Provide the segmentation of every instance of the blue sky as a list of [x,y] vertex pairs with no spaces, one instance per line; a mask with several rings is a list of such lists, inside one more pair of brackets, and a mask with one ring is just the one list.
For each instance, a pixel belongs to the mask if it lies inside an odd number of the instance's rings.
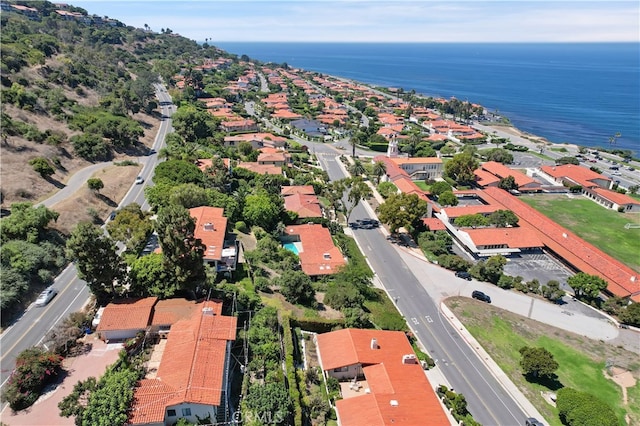
[[314,1],[310,0],[282,1],[205,0],[195,1],[158,0],[136,1],[113,0],[109,1],[92,0],[74,1],[68,3],[87,9],[89,13],[118,19],[128,25],[143,27],[146,23],[156,32],[165,27],[193,40],[203,41],[207,38],[216,41],[345,41],[398,42],[407,41],[430,42],[585,42],[640,41],[640,4],[637,0],[623,1],[556,1],[552,0],[452,1],[445,2],[426,0],[422,1],[368,0]]

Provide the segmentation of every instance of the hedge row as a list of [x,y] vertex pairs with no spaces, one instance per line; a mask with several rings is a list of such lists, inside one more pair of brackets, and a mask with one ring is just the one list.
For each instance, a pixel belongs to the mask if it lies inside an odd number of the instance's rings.
[[318,333],[323,333],[327,332],[332,331],[337,328],[344,328],[345,324],[344,319],[329,320],[325,319],[321,319],[301,318],[293,317],[289,319],[292,326],[301,328],[302,330],[307,331]]
[[285,358],[286,371],[289,393],[294,405],[294,425],[302,425],[302,415],[301,396],[298,383],[294,359],[294,350],[290,319],[289,315],[283,315],[281,319],[281,324],[283,331]]

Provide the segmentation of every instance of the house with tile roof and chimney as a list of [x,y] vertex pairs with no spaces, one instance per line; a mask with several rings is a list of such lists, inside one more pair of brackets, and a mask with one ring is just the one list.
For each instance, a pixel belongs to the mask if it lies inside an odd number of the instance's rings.
[[227,240],[227,219],[224,215],[224,209],[215,207],[203,206],[189,209],[189,213],[196,221],[196,226],[194,234],[195,238],[200,240],[205,247],[204,254],[204,261],[212,266],[219,272],[232,272],[236,270],[237,262],[238,245],[237,241]]
[[307,219],[310,218],[318,218],[323,216],[319,200],[315,193],[313,186],[309,185],[305,185],[303,186],[283,186],[281,189],[281,194],[284,199],[284,206],[286,210],[296,213],[299,218]]
[[341,381],[341,398],[335,402],[338,424],[342,426],[388,426],[392,425],[421,426],[453,425],[457,423],[449,415],[435,393],[435,384],[430,383],[404,332],[396,331],[361,329],[344,329],[316,335],[318,358],[325,378],[333,377]]
[[301,225],[288,225],[285,230],[285,235],[281,238],[281,242],[288,245],[288,247],[298,255],[302,271],[310,277],[316,277],[334,274],[338,272],[340,268],[346,264],[345,258],[338,247],[334,245],[331,235],[328,229],[319,224],[308,223]]
[[150,369],[145,378],[139,381],[135,389],[127,423],[133,425],[174,425],[181,417],[197,425],[199,419],[208,419],[212,423],[226,422],[230,411],[228,405],[231,346],[236,337],[237,317],[222,316],[222,302],[211,300],[197,304],[197,309],[192,309],[189,315],[174,322],[171,326],[167,338],[155,347],[151,358],[159,358],[158,368]]

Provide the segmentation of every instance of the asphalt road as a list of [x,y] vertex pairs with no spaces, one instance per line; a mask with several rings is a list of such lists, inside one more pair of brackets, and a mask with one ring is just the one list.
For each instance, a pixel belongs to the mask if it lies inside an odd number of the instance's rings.
[[[15,365],[15,358],[22,351],[30,347],[40,345],[47,332],[53,328],[70,313],[80,310],[90,299],[90,293],[85,281],[78,279],[75,267],[71,264],[56,278],[53,285],[58,291],[57,295],[46,307],[36,307],[32,305],[9,327],[0,336],[0,345],[2,352],[0,359],[0,388],[5,384]],[[144,198],[144,186],[148,184],[152,175],[154,167],[158,162],[157,153],[138,158],[143,167],[141,174],[145,180],[144,184],[133,185],[119,206],[124,206],[134,201],[145,207],[149,208]],[[101,163],[82,170],[75,174],[66,185],[65,189],[41,204],[51,207],[84,185],[86,181],[94,172],[112,163]],[[171,98],[161,86],[156,85],[156,94],[161,103],[162,114],[168,117],[173,113],[175,107],[171,104]],[[166,118],[162,122],[152,148],[158,151],[163,146],[165,137],[172,130],[170,118]],[[62,199],[58,194],[64,190]]]
[[[519,405],[494,377],[477,355],[460,337],[456,330],[442,317],[436,304],[393,246],[379,230],[356,229],[354,233],[356,239],[379,281],[395,301],[398,308],[421,343],[437,361],[442,373],[456,391],[464,394],[470,411],[476,420],[485,425],[521,425],[527,416]],[[336,154],[332,147],[321,144],[312,144],[320,162],[332,180],[345,177]],[[370,217],[370,213],[360,203],[353,211],[349,221]]]

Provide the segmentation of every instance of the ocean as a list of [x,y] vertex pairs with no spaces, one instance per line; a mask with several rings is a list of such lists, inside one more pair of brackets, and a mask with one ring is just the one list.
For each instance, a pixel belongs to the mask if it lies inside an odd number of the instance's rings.
[[637,156],[640,151],[640,43],[634,43],[399,43],[294,43],[272,42],[220,42],[215,45],[230,53],[247,56],[264,62],[285,63],[289,66],[355,80],[375,86],[396,87],[430,96],[468,100],[509,118],[515,127],[535,135],[542,136],[555,143],[569,143],[592,147],[611,147],[609,139],[620,132],[613,147],[633,150]]

